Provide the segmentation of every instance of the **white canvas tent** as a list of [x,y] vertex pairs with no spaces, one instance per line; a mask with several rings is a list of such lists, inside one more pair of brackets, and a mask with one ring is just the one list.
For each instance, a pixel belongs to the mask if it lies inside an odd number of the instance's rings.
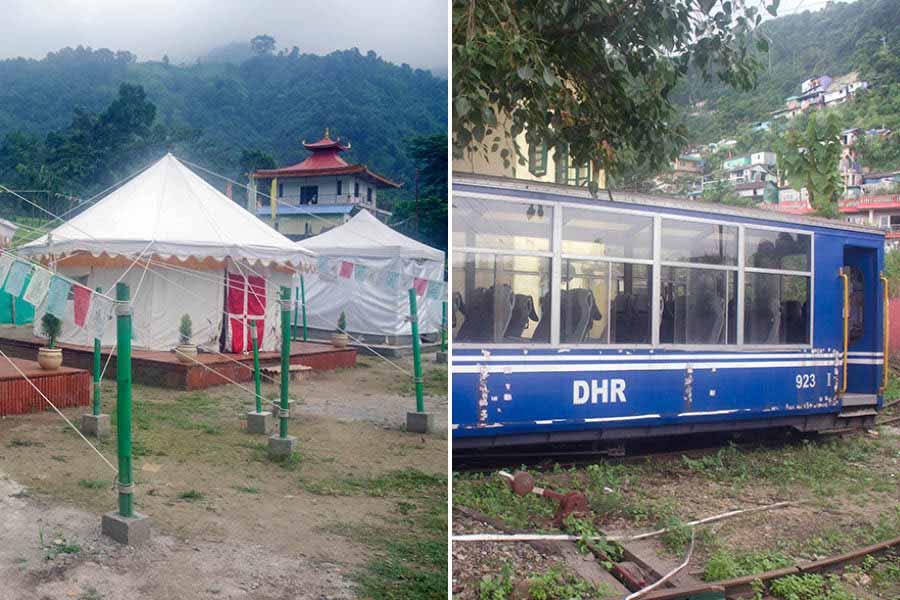
[[[334,331],[341,311],[346,312],[347,330],[352,334],[363,334],[372,338],[384,337],[387,343],[396,343],[396,337],[410,336],[408,289],[390,290],[370,280],[363,281],[341,278],[324,278],[319,275],[309,275],[304,280],[306,295],[308,323],[310,328],[329,331]],[[401,234],[378,220],[368,210],[362,210],[346,223],[323,233],[297,243],[298,247],[326,256],[363,265],[369,269],[395,271],[408,276],[443,281],[444,253]],[[418,298],[420,333],[435,333],[441,329],[441,301],[423,297]]]
[[[225,196],[169,154],[74,218],[20,249],[20,253],[54,265],[58,272],[94,290],[98,285],[108,296],[114,296],[113,284],[120,279],[129,285],[134,305],[134,347],[153,350],[170,350],[178,344],[178,327],[183,314],[189,315],[193,323],[193,342],[206,350],[219,350],[223,331],[226,352],[247,350],[247,322],[263,320],[261,350],[274,350],[280,346],[278,292],[280,286],[290,286],[295,270],[306,268],[310,254]],[[92,346],[94,334],[73,324],[74,302],[70,297],[60,342]],[[102,345],[115,343],[115,321],[109,321],[103,334]],[[40,336],[40,306],[35,316],[35,332]]]

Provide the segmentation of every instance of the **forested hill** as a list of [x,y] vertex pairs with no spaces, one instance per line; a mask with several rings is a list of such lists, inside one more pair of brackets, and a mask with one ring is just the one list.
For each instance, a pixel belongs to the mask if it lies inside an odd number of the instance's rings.
[[[318,56],[298,52],[262,53],[237,64],[206,62],[180,67],[165,61],[137,62],[133,53],[80,48],[59,50],[40,60],[12,59],[0,61],[0,139],[20,149],[51,134],[77,124],[79,113],[101,114],[117,98],[122,82],[142,86],[156,110],[154,124],[158,146],[232,176],[239,176],[242,151],[251,150],[271,154],[280,166],[297,162],[307,156],[299,141],[315,141],[329,126],[331,134],[352,142],[349,160],[368,164],[373,170],[404,183],[405,193],[412,194],[415,167],[404,143],[411,137],[447,132],[447,81],[433,77],[429,72],[388,63],[371,52],[364,55],[354,49]],[[80,194],[108,182],[87,182]]]
[[[858,0],[854,2],[834,2],[815,12],[807,11],[765,21],[760,28],[769,42],[769,54],[758,55],[762,66],[757,87],[749,92],[738,92],[716,81],[705,81],[691,73],[676,89],[674,99],[686,108],[690,142],[709,142],[736,135],[735,127],[766,120],[770,112],[783,106],[786,97],[799,94],[801,81],[824,74],[837,77],[853,73],[883,89],[900,82],[900,2],[896,0]],[[705,101],[699,108],[696,103]]]

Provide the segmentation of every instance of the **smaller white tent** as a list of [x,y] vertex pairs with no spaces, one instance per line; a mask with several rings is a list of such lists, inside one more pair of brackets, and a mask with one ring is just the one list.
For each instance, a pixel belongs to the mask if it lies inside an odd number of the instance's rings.
[[[393,291],[378,283],[375,277],[360,281],[356,278],[324,277],[319,273],[305,276],[308,327],[315,329],[334,331],[341,311],[346,313],[348,333],[385,338],[387,343],[396,343],[396,337],[410,335],[408,290],[401,287]],[[345,260],[364,267],[371,271],[393,271],[409,277],[443,281],[444,253],[401,234],[378,220],[368,210],[362,210],[346,223],[323,233],[297,243],[299,247],[333,259]],[[441,301],[425,296],[418,297],[419,330],[422,334],[439,332],[441,323]]]

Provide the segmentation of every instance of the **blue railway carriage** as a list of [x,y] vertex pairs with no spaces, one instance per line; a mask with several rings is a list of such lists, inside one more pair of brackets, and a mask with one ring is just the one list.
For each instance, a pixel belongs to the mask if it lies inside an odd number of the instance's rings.
[[452,429],[455,448],[562,442],[620,440],[682,433],[787,427],[809,432],[869,426],[880,408],[885,381],[886,281],[883,277],[884,237],[879,230],[842,222],[619,192],[597,198],[578,188],[476,176],[454,176],[452,204]]

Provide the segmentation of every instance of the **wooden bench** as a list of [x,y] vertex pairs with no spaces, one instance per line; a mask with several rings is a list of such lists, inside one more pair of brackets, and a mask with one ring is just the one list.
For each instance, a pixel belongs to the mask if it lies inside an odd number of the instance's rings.
[[[290,381],[302,381],[302,374],[313,369],[311,367],[299,364],[291,364],[289,367],[289,377]],[[281,373],[281,366],[279,365],[260,367],[260,373],[263,375],[268,376],[277,381],[279,380]]]

